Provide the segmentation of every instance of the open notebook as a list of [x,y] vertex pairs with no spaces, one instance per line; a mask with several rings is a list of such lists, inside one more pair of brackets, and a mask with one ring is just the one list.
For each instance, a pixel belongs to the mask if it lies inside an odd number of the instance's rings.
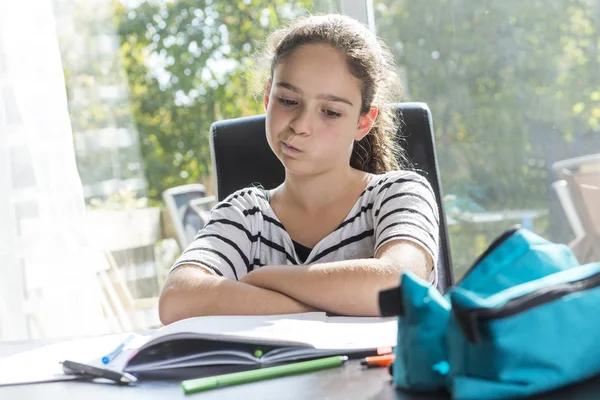
[[[131,334],[124,333],[83,338],[33,346],[30,350],[0,357],[0,386],[49,381],[81,379],[64,374],[58,362],[66,359],[116,370],[126,370],[139,376],[162,377],[180,377],[189,373],[189,378],[204,375],[199,369],[206,370],[206,375],[214,375],[221,369],[224,374],[232,368],[249,369],[277,363],[337,354],[355,356],[371,352],[380,347],[395,346],[397,327],[396,319],[337,317],[328,317],[323,313],[264,316],[227,316],[191,318],[163,327],[150,336],[137,335],[114,360],[105,367],[101,361],[102,356],[108,354]],[[257,358],[256,349],[264,354]]]
[[380,347],[395,346],[397,328],[396,319],[339,317],[327,317],[325,313],[316,313],[264,316],[224,316],[191,318],[174,323],[160,329],[146,340],[143,345],[131,353],[124,366],[125,371],[135,373],[189,367],[228,365],[258,366],[338,354],[348,355],[373,352]]

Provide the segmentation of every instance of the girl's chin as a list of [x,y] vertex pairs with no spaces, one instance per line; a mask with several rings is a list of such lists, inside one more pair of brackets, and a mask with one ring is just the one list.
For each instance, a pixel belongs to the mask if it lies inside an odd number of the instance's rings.
[[302,161],[290,159],[280,159],[285,170],[287,175],[292,175],[298,177],[307,177],[311,176],[318,175],[324,172],[321,166],[316,166]]
[[280,161],[288,174],[297,175],[306,175],[311,173],[314,168],[309,165],[307,165],[298,160],[291,159],[284,157],[280,157]]

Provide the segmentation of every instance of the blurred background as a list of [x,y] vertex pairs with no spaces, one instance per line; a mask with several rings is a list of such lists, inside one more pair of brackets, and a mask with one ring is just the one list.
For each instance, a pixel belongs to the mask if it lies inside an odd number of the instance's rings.
[[157,297],[171,265],[204,222],[214,199],[208,138],[209,126],[217,120],[263,113],[262,100],[256,97],[250,76],[254,66],[253,55],[272,29],[308,13],[342,12],[367,23],[394,51],[404,86],[404,101],[426,102],[432,111],[446,211],[448,216],[455,279],[460,278],[480,253],[507,228],[518,223],[553,241],[570,244],[582,262],[599,259],[597,237],[600,224],[600,2],[589,0],[322,0],[37,0],[35,6],[0,0],[0,220],[5,221],[0,229],[0,341],[149,329],[160,325],[156,311]]

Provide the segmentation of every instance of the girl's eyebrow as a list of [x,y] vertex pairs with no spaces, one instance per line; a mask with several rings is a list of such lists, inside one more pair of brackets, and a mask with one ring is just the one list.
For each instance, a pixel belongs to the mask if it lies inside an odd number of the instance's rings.
[[[330,94],[319,94],[316,98],[320,100],[339,102],[345,103],[351,106],[354,106],[350,101],[344,98]],[[295,86],[287,82],[280,81],[282,82],[276,82],[275,86],[282,87],[302,95],[302,90]]]

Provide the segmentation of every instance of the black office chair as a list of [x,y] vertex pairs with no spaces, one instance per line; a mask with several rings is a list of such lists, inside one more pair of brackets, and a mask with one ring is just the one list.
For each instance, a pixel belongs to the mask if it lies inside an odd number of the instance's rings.
[[[267,189],[276,187],[284,181],[284,168],[268,146],[265,133],[265,115],[254,116],[220,121],[213,123],[210,130],[210,144],[217,199],[221,201],[235,191],[259,182]],[[395,105],[399,116],[402,121],[398,134],[398,139],[417,171],[427,178],[437,196],[440,219],[440,236],[438,270],[438,288],[443,294],[453,282],[453,275],[446,219],[443,207],[443,199],[434,144],[434,134],[431,113],[427,105],[423,103],[400,103]]]

